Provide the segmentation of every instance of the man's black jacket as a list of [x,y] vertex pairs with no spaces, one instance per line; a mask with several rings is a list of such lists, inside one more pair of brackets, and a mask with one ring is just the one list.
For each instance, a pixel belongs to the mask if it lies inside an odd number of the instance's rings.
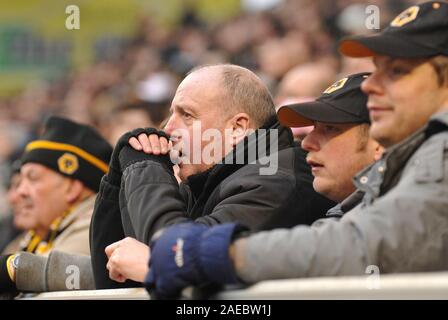
[[[219,164],[200,174],[189,177],[187,182],[178,184],[172,172],[159,162],[154,160],[153,156],[129,165],[124,171],[120,188],[111,185],[105,176],[102,180],[93,215],[90,233],[91,255],[95,281],[97,289],[135,286],[135,283],[120,284],[109,279],[106,267],[107,259],[104,250],[106,246],[127,236],[131,237],[148,244],[155,232],[169,225],[192,221],[209,225],[231,222],[239,222],[253,230],[268,229],[279,227],[291,227],[298,224],[310,224],[316,220],[325,216],[326,211],[335,204],[315,192],[312,187],[312,176],[305,160],[305,152],[294,143],[290,129],[283,127],[274,119],[261,129],[277,129],[278,141],[274,136],[271,141],[272,131],[258,130],[245,140]],[[260,169],[268,167],[267,158],[277,162],[275,175],[260,174]],[[251,162],[248,154],[256,148],[256,162]],[[241,164],[235,164],[236,159],[245,159]]]

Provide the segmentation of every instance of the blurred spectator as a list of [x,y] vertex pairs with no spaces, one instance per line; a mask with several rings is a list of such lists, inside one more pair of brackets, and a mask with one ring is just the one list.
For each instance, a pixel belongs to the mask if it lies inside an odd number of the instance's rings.
[[[58,117],[51,117],[46,121],[44,133],[40,137],[27,145],[21,158],[20,183],[11,195],[12,203],[18,205],[18,213],[29,215],[30,219],[22,219],[21,215],[17,216],[17,221],[29,229],[6,247],[4,255],[0,255],[0,292],[9,292],[18,289],[28,290],[40,285],[42,281],[36,276],[45,272],[45,266],[39,256],[46,256],[55,250],[72,254],[89,255],[89,228],[95,200],[101,178],[107,172],[112,148],[93,128]],[[25,254],[27,259],[14,260]]]
[[16,161],[12,166],[11,171],[11,176],[8,182],[7,189],[7,201],[11,208],[11,211],[7,213],[4,217],[0,217],[0,254],[4,250],[7,245],[16,237],[20,234],[20,230],[24,230],[28,228],[27,219],[25,215],[25,218],[22,214],[20,197],[17,191],[17,189],[20,183],[20,162]]
[[107,139],[111,145],[115,145],[120,137],[125,133],[136,128],[159,127],[160,123],[153,121],[149,107],[143,102],[125,105],[119,107],[113,110],[107,121],[105,131]]
[[340,75],[343,76],[354,73],[363,72],[371,72],[375,69],[374,68],[373,62],[369,59],[364,58],[358,59],[347,57],[343,57],[341,60],[341,66]]
[[0,194],[0,219],[4,213],[8,212],[10,208],[8,204],[6,192],[8,188],[4,189],[4,185],[10,185],[10,181],[12,173],[11,162],[19,156],[18,150],[22,149],[27,139],[26,132],[26,128],[15,122],[2,121],[0,117],[0,183]]
[[[312,101],[317,97],[334,81],[336,74],[335,68],[331,64],[323,62],[319,62],[303,64],[296,67],[287,72],[279,84],[278,92],[275,98],[277,108],[283,105]],[[313,128],[313,126],[305,126],[307,127],[291,128],[295,139],[301,141]]]
[[17,183],[10,196],[15,215],[14,222],[17,227],[29,231],[8,246],[6,252],[11,253],[21,250],[34,253],[46,254],[55,247],[71,252],[88,254],[88,232],[95,194],[98,190],[100,179],[107,170],[107,165],[112,149],[108,143],[91,128],[57,117],[50,117],[46,123],[44,133],[36,140],[28,144],[21,158],[21,174],[11,181]]
[[275,100],[277,106],[283,105],[285,100],[307,97],[312,97],[311,100],[321,95],[321,94],[328,86],[334,82],[336,75],[336,71],[333,65],[323,62],[318,62],[302,64],[297,66],[286,73],[279,84],[277,93]]
[[288,71],[293,67],[301,63],[307,62],[310,58],[310,45],[305,35],[299,32],[290,32],[285,37],[272,39],[268,40],[258,47],[256,52],[261,74],[265,76],[272,81],[277,81]]

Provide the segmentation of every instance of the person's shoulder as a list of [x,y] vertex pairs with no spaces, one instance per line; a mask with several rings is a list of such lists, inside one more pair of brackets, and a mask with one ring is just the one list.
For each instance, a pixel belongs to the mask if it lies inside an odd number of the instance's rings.
[[61,232],[61,234],[55,239],[53,249],[59,250],[64,252],[76,254],[85,254],[89,255],[90,253],[89,241],[90,219],[89,215],[85,215],[77,219]]
[[448,151],[448,130],[445,130],[432,135],[425,140],[416,151],[415,154],[419,156],[425,155],[431,158],[430,155],[435,151],[440,151],[446,159],[448,157],[448,153],[443,151]]
[[419,184],[426,183],[445,183],[448,178],[448,131],[441,131],[431,136],[422,143],[408,161],[406,167],[405,172],[413,172],[414,182]]
[[428,142],[430,143],[434,141],[448,141],[448,127],[446,130],[439,132],[431,136],[426,142]]

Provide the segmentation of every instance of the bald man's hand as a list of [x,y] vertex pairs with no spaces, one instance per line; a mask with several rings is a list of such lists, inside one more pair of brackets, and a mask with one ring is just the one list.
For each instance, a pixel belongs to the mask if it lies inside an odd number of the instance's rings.
[[139,282],[143,282],[149,270],[148,266],[150,255],[150,250],[148,246],[141,242],[129,237],[107,246],[105,252],[108,258],[107,268],[109,272],[109,277],[113,280],[121,283],[126,281],[128,279]]
[[169,152],[172,147],[171,143],[167,138],[163,136],[159,136],[158,134],[153,134],[147,135],[146,133],[142,133],[135,137],[131,137],[128,142],[131,147],[138,151],[142,151],[148,154],[161,155],[165,155]]
[[128,166],[140,161],[151,160],[159,163],[171,173],[173,173],[174,158],[176,153],[171,151],[175,149],[170,142],[170,138],[164,131],[160,131],[154,128],[138,128],[123,135],[120,139],[125,145],[122,149],[113,151],[118,155],[117,160],[119,163],[120,175],[124,173],[125,170]]

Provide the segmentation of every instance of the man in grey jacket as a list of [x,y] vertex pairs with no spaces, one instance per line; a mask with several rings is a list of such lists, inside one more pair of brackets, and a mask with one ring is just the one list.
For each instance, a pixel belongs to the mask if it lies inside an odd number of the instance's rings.
[[377,70],[362,83],[362,90],[368,94],[368,107],[372,123],[370,134],[387,148],[381,160],[359,173],[354,180],[358,190],[365,193],[360,204],[348,212],[338,221],[333,219],[319,220],[309,227],[299,226],[291,230],[278,230],[258,233],[247,237],[236,224],[230,224],[209,228],[189,224],[172,227],[161,234],[151,247],[150,271],[146,279],[147,288],[161,297],[174,297],[183,287],[208,282],[225,284],[241,282],[250,283],[270,279],[322,276],[362,275],[371,264],[377,266],[381,273],[416,272],[446,270],[448,266],[448,131],[448,19],[448,4],[443,2],[429,2],[411,7],[394,19],[384,31],[373,36],[348,38],[341,42],[340,50],[343,54],[356,57],[372,56]]

